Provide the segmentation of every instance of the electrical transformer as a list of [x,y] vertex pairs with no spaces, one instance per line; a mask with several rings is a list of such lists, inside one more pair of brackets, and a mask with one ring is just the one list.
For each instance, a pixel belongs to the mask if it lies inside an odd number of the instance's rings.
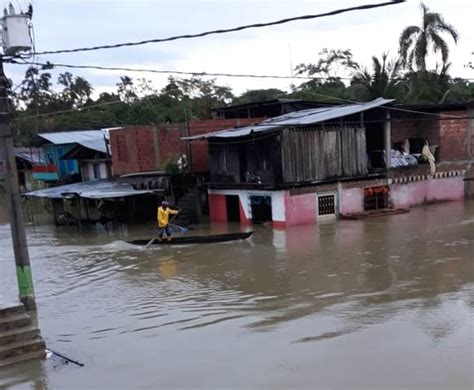
[[16,12],[11,3],[10,3],[9,7],[4,9],[4,15],[2,19],[2,43],[5,55],[14,55],[21,52],[25,52],[32,49],[32,41],[30,33],[30,14],[20,12]]

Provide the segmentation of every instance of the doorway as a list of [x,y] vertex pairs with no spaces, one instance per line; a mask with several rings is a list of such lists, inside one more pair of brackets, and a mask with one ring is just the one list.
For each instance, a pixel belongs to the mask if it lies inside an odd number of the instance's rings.
[[240,205],[239,196],[237,195],[226,195],[227,220],[230,222],[240,222]]
[[253,223],[257,223],[272,222],[272,205],[271,196],[250,196],[250,202],[251,206],[252,218]]

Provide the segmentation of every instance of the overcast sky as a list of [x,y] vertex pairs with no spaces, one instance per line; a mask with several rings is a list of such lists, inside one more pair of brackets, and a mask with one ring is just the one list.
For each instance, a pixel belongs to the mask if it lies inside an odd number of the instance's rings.
[[[38,60],[56,62],[169,70],[291,75],[291,65],[316,61],[318,52],[324,48],[351,49],[358,62],[369,65],[372,54],[379,56],[385,51],[396,54],[399,34],[407,25],[420,24],[419,1],[409,0],[398,5],[306,21],[298,21],[284,25],[202,38],[93,52],[44,56]],[[35,0],[33,19],[37,51],[80,47],[164,37],[269,21],[295,16],[325,12],[339,8],[383,1],[369,0],[182,0]],[[442,13],[447,21],[455,26],[461,35],[458,47],[447,37],[451,50],[451,76],[474,78],[474,71],[463,66],[473,58],[474,45],[473,10],[472,0],[425,0],[426,4],[433,10]],[[291,80],[241,79],[218,77],[218,83],[232,87],[237,94],[252,89],[276,87],[287,90]],[[116,83],[125,72],[74,70],[73,73],[86,77],[94,86],[97,92],[114,89]],[[8,75],[16,83],[21,81],[25,66],[7,66]],[[165,85],[167,76],[148,75],[128,73],[132,77],[146,77],[154,81],[159,89]],[[27,0],[14,0],[13,5],[26,7]]]

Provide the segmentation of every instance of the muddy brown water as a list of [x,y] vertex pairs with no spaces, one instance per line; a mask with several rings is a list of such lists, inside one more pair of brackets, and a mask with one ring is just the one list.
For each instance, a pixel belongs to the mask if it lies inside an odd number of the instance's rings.
[[[474,205],[473,201],[420,207],[407,214],[356,221],[335,221],[317,225],[278,230],[256,226],[254,236],[245,242],[144,249],[126,244],[121,239],[148,236],[149,227],[79,232],[73,229],[57,229],[51,226],[27,227],[39,312],[39,324],[49,347],[84,363],[85,367],[51,365],[48,361],[23,364],[0,371],[0,387],[45,389],[234,388],[380,389],[385,388],[471,389],[474,385],[473,371],[474,265]],[[0,226],[0,300],[9,301],[15,299],[16,289],[8,224]],[[213,227],[215,232],[240,230],[239,225]]]

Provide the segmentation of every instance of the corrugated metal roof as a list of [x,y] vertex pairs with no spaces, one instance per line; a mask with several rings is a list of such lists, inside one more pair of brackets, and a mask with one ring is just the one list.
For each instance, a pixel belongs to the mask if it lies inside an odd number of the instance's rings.
[[393,99],[378,98],[370,102],[364,103],[358,103],[325,107],[296,111],[266,120],[255,125],[222,130],[196,136],[183,138],[191,140],[213,138],[230,138],[247,136],[253,133],[273,131],[289,127],[296,127],[314,124],[355,114],[385,105],[394,101]]
[[33,165],[42,165],[44,164],[44,160],[42,156],[42,151],[40,148],[30,147],[16,147],[15,150],[15,155],[16,157],[21,159],[27,161]]
[[44,198],[57,199],[61,199],[67,194],[73,193],[78,195],[83,198],[94,199],[118,198],[144,194],[149,194],[154,193],[154,191],[142,190],[135,190],[130,183],[107,179],[102,179],[100,180],[96,180],[71,184],[34,191],[26,193],[25,196]]
[[96,150],[100,152],[106,153],[107,151],[104,136],[107,137],[108,135],[108,129],[104,130],[94,130],[74,131],[60,132],[44,133],[38,134],[40,137],[56,145],[63,144],[72,144],[76,143],[90,149]]

